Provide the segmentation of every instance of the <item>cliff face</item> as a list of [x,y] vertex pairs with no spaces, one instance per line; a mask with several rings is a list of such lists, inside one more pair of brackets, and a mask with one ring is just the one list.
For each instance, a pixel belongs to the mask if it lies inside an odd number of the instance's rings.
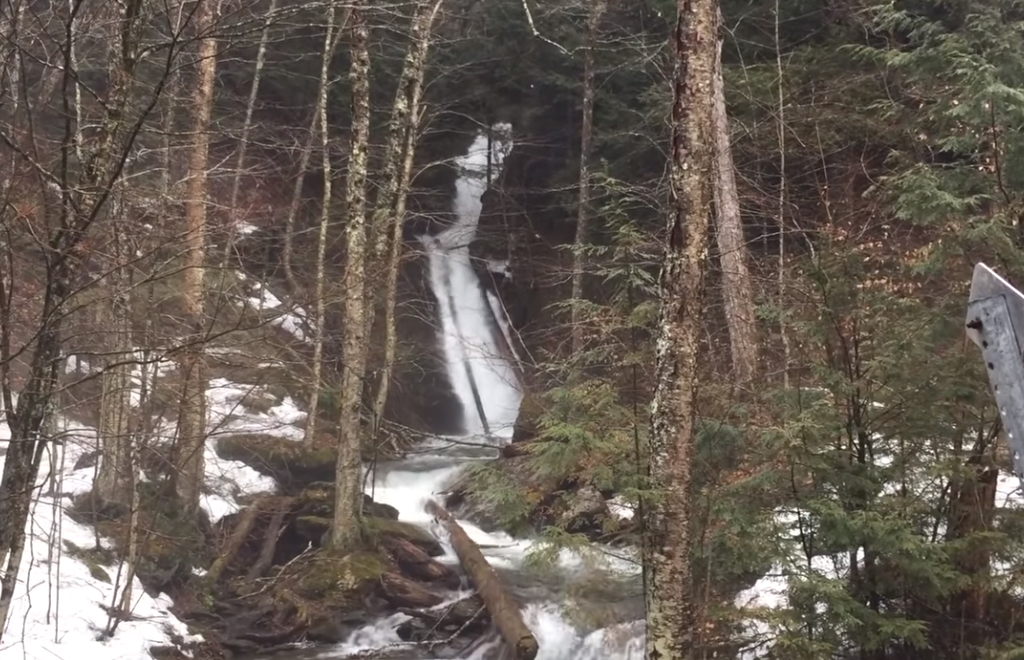
[[516,145],[506,162],[504,174],[498,185],[485,196],[478,239],[470,248],[484,284],[497,293],[516,332],[517,350],[528,364],[542,360],[564,341],[564,333],[559,327],[563,313],[555,307],[568,294],[571,254],[566,247],[573,243],[575,227],[565,189],[571,189],[574,155],[564,112],[555,107],[545,112],[525,113],[519,117],[526,122],[517,126]]

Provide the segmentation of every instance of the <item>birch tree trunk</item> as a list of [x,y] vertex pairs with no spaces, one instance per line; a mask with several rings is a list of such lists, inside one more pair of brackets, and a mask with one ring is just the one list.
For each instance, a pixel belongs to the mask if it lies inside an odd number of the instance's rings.
[[646,584],[647,660],[682,660],[691,657],[694,639],[694,597],[690,564],[691,473],[695,432],[694,417],[700,340],[704,314],[703,308],[715,174],[713,115],[718,6],[717,0],[678,0],[678,18],[674,33],[673,124],[671,163],[672,208],[667,223],[667,246],[660,286],[661,312],[657,351],[657,368],[649,446],[650,476],[660,495],[645,504],[646,530],[644,561]]
[[179,366],[181,389],[174,477],[176,491],[186,511],[198,509],[204,475],[204,451],[206,435],[206,368],[204,351],[205,295],[204,269],[207,233],[207,174],[209,147],[209,134],[216,69],[217,47],[216,39],[210,35],[219,6],[208,0],[198,10],[195,19],[196,30],[199,35],[199,79],[192,98],[192,132],[194,141],[189,160],[185,207],[186,233],[183,293],[188,327]]
[[742,222],[731,147],[730,132],[725,99],[721,59],[722,44],[720,39],[716,51],[716,70],[714,78],[714,122],[717,175],[715,189],[715,206],[717,210],[716,237],[722,271],[722,291],[730,341],[734,377],[738,384],[749,383],[756,373],[758,356],[756,317],[749,270],[747,265],[748,255]]
[[606,8],[606,0],[592,0],[589,12],[584,62],[583,99],[581,129],[579,184],[579,194],[572,276],[571,307],[571,343],[573,356],[579,357],[583,349],[584,336],[581,318],[581,305],[584,299],[583,287],[586,257],[583,250],[588,240],[590,219],[591,183],[590,162],[593,138],[593,118],[595,87],[595,50],[600,20]]
[[331,213],[332,183],[332,173],[329,146],[329,131],[327,111],[328,96],[330,85],[329,75],[333,49],[336,7],[332,0],[327,3],[326,18],[327,25],[323,49],[317,101],[315,113],[319,121],[319,132],[321,137],[322,165],[324,179],[316,263],[314,335],[313,339],[314,349],[312,369],[312,385],[304,436],[305,443],[312,443],[315,438],[321,388],[325,316],[326,312],[325,287],[325,257]]
[[346,257],[342,281],[345,298],[343,356],[335,497],[335,506],[330,545],[337,549],[350,548],[358,535],[358,521],[361,505],[360,416],[366,348],[365,319],[366,189],[370,115],[368,29],[365,15],[367,0],[354,0],[351,6],[351,55],[352,125],[346,196],[347,221],[345,233]]
[[235,171],[233,179],[229,211],[231,219],[223,255],[223,263],[225,268],[230,261],[234,247],[235,233],[241,220],[238,205],[242,175],[244,168],[252,122],[253,115],[265,62],[271,24],[277,7],[278,0],[271,0],[265,14],[257,54],[251,86],[244,119]]
[[398,274],[401,262],[405,212],[419,128],[422,87],[434,21],[444,0],[431,0],[418,4],[412,27],[409,46],[406,53],[402,74],[396,94],[390,120],[388,141],[385,157],[383,200],[379,195],[372,223],[376,229],[375,262],[379,264],[390,240],[390,251],[387,255],[384,307],[385,341],[383,363],[378,387],[374,402],[372,435],[375,439],[380,432],[392,377],[397,343],[396,315]]
[[129,240],[122,198],[124,190],[118,190],[111,196],[112,262],[108,278],[108,294],[104,324],[112,339],[107,366],[101,376],[102,388],[99,432],[102,450],[96,485],[97,494],[102,502],[128,507],[132,498],[131,466],[133,461],[130,431],[131,401],[131,356],[133,349],[131,293],[132,287],[129,266]]

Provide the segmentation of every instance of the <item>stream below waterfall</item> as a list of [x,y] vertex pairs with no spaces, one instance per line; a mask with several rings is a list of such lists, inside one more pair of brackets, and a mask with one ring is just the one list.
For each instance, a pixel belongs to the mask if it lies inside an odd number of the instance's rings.
[[[511,148],[511,126],[500,124],[477,136],[467,154],[456,161],[460,169],[453,206],[455,222],[440,234],[421,238],[429,262],[431,287],[436,299],[441,323],[440,337],[450,382],[463,408],[465,435],[418,447],[405,458],[378,466],[369,492],[375,500],[396,507],[401,520],[424,526],[441,541],[447,553],[437,560],[454,565],[459,563],[443,529],[424,511],[425,502],[443,490],[461,468],[471,462],[495,458],[500,444],[510,441],[522,396],[513,366],[508,324],[498,299],[485,291],[471,265],[469,247],[475,236],[484,194]],[[500,533],[488,533],[469,521],[459,520],[468,534],[475,540],[523,608],[524,618],[539,642],[538,660],[640,660],[643,655],[642,596],[639,589],[639,568],[636,562],[609,553],[602,562],[563,551],[553,566],[539,567],[528,561],[533,542]],[[439,647],[434,651],[402,644],[396,628],[409,617],[398,613],[356,630],[344,644],[281,652],[275,658],[298,660],[356,657],[473,660],[496,660],[502,656],[500,639],[493,633],[462,648]],[[569,604],[592,614],[600,609],[604,626],[579,622],[587,617],[571,615]],[[452,592],[452,601],[467,593]]]

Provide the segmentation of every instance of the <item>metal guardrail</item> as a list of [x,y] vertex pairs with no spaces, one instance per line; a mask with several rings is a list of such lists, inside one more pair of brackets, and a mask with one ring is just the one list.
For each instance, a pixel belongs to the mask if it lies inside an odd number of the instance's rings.
[[967,309],[966,325],[969,338],[982,349],[993,394],[999,409],[1003,425],[1007,435],[1015,472],[1018,478],[1024,479],[1024,361],[1022,357],[1024,330],[1024,295],[982,262],[975,266]]

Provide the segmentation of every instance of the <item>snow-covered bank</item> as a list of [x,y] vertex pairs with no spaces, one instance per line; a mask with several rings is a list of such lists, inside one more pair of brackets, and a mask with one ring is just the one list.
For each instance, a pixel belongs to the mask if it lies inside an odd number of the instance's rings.
[[[121,660],[147,658],[151,647],[197,641],[202,638],[189,635],[187,627],[171,613],[171,600],[163,594],[155,598],[147,594],[138,578],[133,581],[131,619],[120,622],[113,637],[107,638],[109,619],[107,611],[122,592],[113,585],[118,576],[119,566],[102,567],[105,576],[82,561],[67,555],[69,547],[92,549],[96,543],[95,530],[75,522],[64,514],[73,496],[90,490],[95,468],[72,469],[82,456],[95,448],[96,438],[94,429],[69,427],[62,457],[47,457],[42,464],[40,482],[47,481],[52,469],[56,477],[56,495],[51,495],[49,487],[40,483],[27,527],[27,541],[14,598],[0,647],[0,660],[43,660],[86,658],[93,660]],[[0,423],[0,439],[8,440],[10,436],[6,423]]]
[[[91,491],[96,472],[94,461],[80,461],[98,448],[96,430],[65,419],[57,419],[64,439],[63,454],[45,456],[27,528],[28,541],[10,614],[0,646],[0,660],[49,660],[88,656],[89,660],[141,660],[150,656],[150,647],[202,641],[171,613],[172,601],[165,595],[148,595],[137,577],[133,580],[131,618],[118,624],[114,636],[106,635],[109,624],[108,609],[118,602],[122,589],[114,585],[125,565],[92,565],[68,554],[76,549],[90,550],[96,547],[97,535],[93,528],[77,523],[65,514],[75,496]],[[257,433],[297,440],[302,438],[301,425],[306,416],[288,396],[261,412],[244,406],[243,398],[260,393],[260,388],[219,378],[211,381],[207,391],[209,436],[205,451],[206,486],[201,505],[213,522],[240,509],[238,497],[275,490],[274,481],[240,462],[221,459],[215,451],[216,438],[225,434]],[[157,431],[158,441],[169,442],[174,433],[174,422],[163,421]],[[10,436],[8,426],[0,420],[0,452]],[[109,540],[98,539],[105,549],[113,547]]]

